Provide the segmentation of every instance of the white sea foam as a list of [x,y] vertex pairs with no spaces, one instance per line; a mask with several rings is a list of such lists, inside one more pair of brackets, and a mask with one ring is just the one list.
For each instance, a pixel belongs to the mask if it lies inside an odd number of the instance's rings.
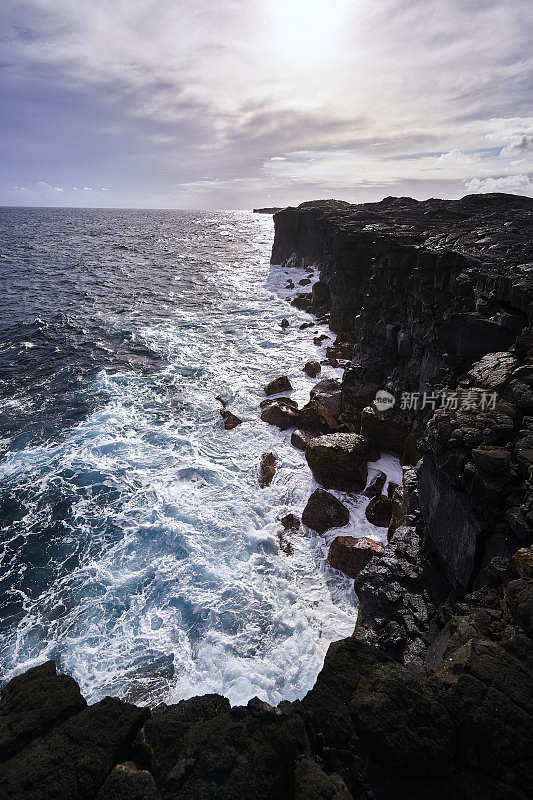
[[[179,280],[169,314],[141,327],[140,340],[168,362],[155,376],[101,372],[89,390],[103,399],[98,408],[57,442],[11,453],[0,468],[2,475],[32,488],[34,499],[26,508],[26,537],[37,536],[47,511],[39,501],[51,487],[78,490],[68,518],[59,523],[50,550],[50,568],[55,576],[37,597],[24,596],[25,615],[16,630],[5,637],[1,649],[8,677],[51,656],[76,677],[90,702],[112,693],[143,703],[170,702],[205,692],[221,692],[237,705],[257,695],[271,703],[303,696],[312,687],[330,642],[352,634],[356,616],[353,583],[326,564],[327,544],[339,533],[382,538],[382,531],[365,521],[366,498],[336,493],[351,509],[350,525],[321,537],[308,530],[289,536],[295,552],[287,556],[278,546],[279,518],[289,511],[300,514],[315,484],[301,452],[290,446],[290,435],[260,421],[258,409],[268,379],[287,373],[295,389],[290,396],[304,403],[315,381],[301,371],[306,360],[322,358],[327,344],[313,345],[313,328],[301,331],[298,326],[311,318],[286,302],[307,271],[268,266],[272,220],[262,217],[246,222],[253,234],[244,253],[233,261],[215,259],[203,275],[206,293],[216,297],[216,304],[204,310],[180,304]],[[258,488],[258,462],[266,450],[277,454],[277,471],[270,488]],[[224,396],[244,424],[229,432],[223,429],[216,394]],[[392,481],[400,480],[398,460],[385,456],[373,466],[385,470]],[[234,235],[234,225],[228,224],[217,232],[227,240]],[[325,366],[320,377],[341,376],[340,371]],[[291,322],[285,333],[279,324],[284,316]],[[296,284],[293,291],[284,288],[289,276]]]

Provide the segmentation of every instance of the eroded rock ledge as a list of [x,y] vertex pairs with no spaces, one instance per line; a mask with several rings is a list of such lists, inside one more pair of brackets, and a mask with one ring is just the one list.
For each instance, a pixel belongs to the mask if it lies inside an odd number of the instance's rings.
[[[54,798],[186,800],[247,798],[277,800],[415,798],[469,798],[526,800],[531,795],[533,772],[533,199],[485,194],[452,201],[388,198],[380,203],[355,206],[337,201],[319,201],[276,213],[272,263],[320,265],[322,281],[301,307],[331,307],[331,327],[356,346],[340,386],[342,427],[349,434],[362,434],[376,447],[397,453],[405,464],[403,484],[394,491],[388,544],[382,556],[371,559],[355,580],[360,603],[354,636],[331,645],[315,686],[302,701],[271,708],[256,698],[243,708],[231,708],[226,698],[210,695],[147,711],[110,697],[88,708],[72,678],[58,675],[50,662],[13,679],[4,689],[0,709],[0,798]],[[498,394],[489,408],[448,407],[400,408],[402,392],[462,397],[472,391]],[[372,405],[377,389],[385,389],[398,399],[394,408],[384,412]],[[296,414],[288,405],[276,413]]]

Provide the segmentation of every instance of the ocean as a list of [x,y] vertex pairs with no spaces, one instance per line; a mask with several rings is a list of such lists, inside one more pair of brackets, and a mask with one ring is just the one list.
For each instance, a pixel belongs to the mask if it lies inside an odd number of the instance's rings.
[[[319,326],[303,330],[298,326],[312,318],[287,303],[306,271],[269,265],[273,233],[272,217],[244,212],[215,212],[0,208],[0,675],[2,682],[49,658],[78,681],[89,703],[111,694],[141,704],[169,703],[207,692],[220,692],[239,705],[256,695],[270,703],[300,698],[312,687],[330,642],[352,634],[357,614],[353,583],[326,565],[327,544],[338,532],[382,538],[382,532],[365,521],[363,497],[338,495],[351,507],[351,526],[321,537],[308,530],[291,535],[292,555],[279,546],[280,517],[289,512],[300,514],[315,485],[302,453],[290,445],[290,434],[262,422],[258,415],[266,381],[287,373],[295,389],[290,396],[304,404],[315,381],[301,371],[305,361],[325,358],[325,346],[312,343]],[[269,488],[259,489],[258,466],[263,452],[277,454],[277,473]],[[230,432],[223,428],[217,395],[223,396],[244,423]],[[385,457],[378,464],[398,481],[399,464]],[[341,377],[342,371],[324,366],[320,377]],[[284,287],[290,276],[297,285],[293,292]],[[284,316],[291,323],[284,332],[279,323]]]

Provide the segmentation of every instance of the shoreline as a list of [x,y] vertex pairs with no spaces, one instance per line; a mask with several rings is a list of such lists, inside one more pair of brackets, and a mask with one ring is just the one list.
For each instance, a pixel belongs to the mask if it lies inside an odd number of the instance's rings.
[[[354,335],[355,351],[333,395],[341,414],[330,416],[331,391],[307,408],[281,407],[282,417],[345,430],[318,435],[306,449],[307,461],[328,482],[362,483],[369,454],[387,444],[404,463],[403,480],[389,498],[391,517],[385,549],[367,562],[354,578],[360,606],[354,635],[332,644],[313,688],[301,701],[282,702],[275,708],[254,697],[245,707],[232,707],[219,695],[207,695],[149,711],[109,698],[87,708],[73,679],[57,676],[51,662],[14,678],[4,689],[1,712],[6,763],[0,767],[0,797],[43,798],[56,786],[54,797],[131,797],[134,791],[154,800],[216,797],[357,800],[442,797],[527,800],[533,774],[533,367],[533,252],[533,199],[487,194],[456,201],[416,201],[399,197],[357,207],[328,200],[278,212],[272,262],[320,265],[320,287],[300,303],[309,307],[328,294],[331,304],[329,325],[343,339]],[[398,404],[386,413],[369,407],[380,388],[398,398],[427,391],[471,397],[469,406],[412,409]],[[482,391],[497,393],[494,409],[471,405]],[[326,463],[314,442],[333,435]]]

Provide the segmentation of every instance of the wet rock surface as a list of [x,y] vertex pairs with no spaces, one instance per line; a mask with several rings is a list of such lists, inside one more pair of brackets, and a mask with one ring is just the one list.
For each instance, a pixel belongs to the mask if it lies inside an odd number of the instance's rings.
[[340,536],[333,541],[330,547],[328,555],[328,561],[331,566],[350,577],[355,578],[369,562],[373,557],[383,555],[384,549],[382,544],[366,537],[357,538],[346,536]]
[[269,396],[271,395],[293,390],[292,389],[292,386],[287,376],[283,375],[270,381],[264,388],[265,394]]
[[269,487],[275,475],[276,469],[276,457],[273,452],[263,453],[260,464],[259,477],[259,484],[261,488]]
[[328,492],[322,489],[318,488],[311,495],[304,509],[302,516],[302,522],[309,527],[321,534],[325,533],[329,529],[340,527],[348,524],[349,520],[349,511],[338,499]]
[[[212,694],[150,711],[110,698],[87,708],[75,683],[48,663],[6,684],[0,705],[0,800],[144,797],[186,799],[377,800],[453,798],[457,800],[529,800],[533,778],[533,199],[488,193],[451,201],[396,198],[356,206],[340,201],[311,202],[276,213],[272,263],[320,266],[320,281],[293,303],[325,317],[341,341],[354,341],[354,350],[341,382],[324,400],[332,419],[312,408],[320,434],[305,445],[317,481],[354,492],[366,487],[366,464],[373,445],[397,453],[405,464],[402,483],[391,490],[388,541],[381,555],[370,558],[353,579],[360,605],[354,635],[331,645],[313,689],[302,700],[271,707],[256,698],[245,707],[231,709],[226,699]],[[285,429],[299,424],[300,413],[295,402],[280,397],[261,403],[261,417]],[[348,510],[324,489],[316,490],[313,523],[328,530],[333,519],[348,519]],[[391,412],[367,414],[381,388],[397,400]],[[326,433],[332,420],[349,433]],[[324,510],[324,494],[336,501]],[[373,495],[381,502],[382,486]]]
[[316,480],[325,487],[348,491],[359,491],[365,488],[367,477],[367,460],[369,449],[368,441],[360,435],[336,433],[324,435],[311,439],[307,445],[305,453],[307,462]]
[[368,521],[375,526],[388,528],[390,524],[392,512],[392,500],[386,496],[382,495],[377,495],[370,500],[365,510],[365,515]]
[[276,426],[282,430],[298,425],[300,421],[300,417],[297,403],[287,398],[277,398],[262,401],[261,406],[261,419],[268,423]]

